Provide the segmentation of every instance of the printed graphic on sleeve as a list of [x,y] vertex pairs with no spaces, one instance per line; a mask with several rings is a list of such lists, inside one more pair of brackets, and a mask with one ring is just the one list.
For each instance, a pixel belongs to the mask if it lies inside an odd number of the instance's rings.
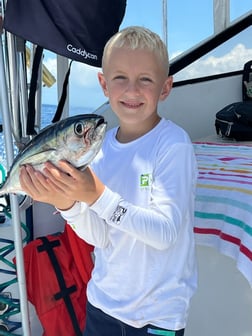
[[119,225],[121,221],[123,216],[124,216],[127,211],[127,209],[119,205],[118,205],[111,217],[110,220],[114,223],[118,225]]

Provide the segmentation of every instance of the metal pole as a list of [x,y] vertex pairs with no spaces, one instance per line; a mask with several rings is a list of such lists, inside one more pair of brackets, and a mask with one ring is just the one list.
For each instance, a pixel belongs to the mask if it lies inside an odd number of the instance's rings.
[[[23,248],[22,239],[22,231],[21,229],[19,207],[17,196],[13,195],[10,195],[10,199],[12,215],[12,222],[14,234],[14,242],[16,257],[16,263],[18,283],[19,292],[20,300],[20,306],[22,323],[23,335],[30,336],[30,330],[29,319],[28,306],[27,295],[26,282],[24,268]],[[0,97],[3,121],[3,128],[5,141],[7,164],[7,169],[9,169],[13,161],[14,156],[13,149],[13,143],[10,120],[10,114],[8,100],[8,95],[4,65],[3,46],[2,42],[2,38],[0,38],[1,42],[0,49]]]
[[18,63],[16,43],[16,39],[11,33],[7,32],[6,34],[7,44],[8,55],[9,85],[11,109],[11,113],[13,125],[12,131],[14,136],[17,143],[21,143],[20,117],[19,110],[20,110],[19,101],[19,83],[17,79],[18,77]]
[[222,31],[229,26],[230,22],[230,0],[214,0],[213,3],[213,9],[214,29],[214,33],[216,34]]
[[26,64],[25,51],[25,42],[23,39],[19,38],[16,37],[17,55],[17,60],[18,66],[17,73],[19,80],[19,85],[18,89],[19,97],[19,107],[20,115],[19,113],[20,126],[19,124],[20,132],[20,141],[21,145],[25,142],[25,138],[27,141],[27,132],[26,128],[27,124],[28,99],[27,94],[28,90],[27,85]]

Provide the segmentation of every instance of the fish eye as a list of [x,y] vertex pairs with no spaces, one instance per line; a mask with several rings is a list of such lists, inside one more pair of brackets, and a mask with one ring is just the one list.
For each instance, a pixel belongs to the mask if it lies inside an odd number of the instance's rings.
[[77,122],[75,125],[74,131],[76,135],[83,135],[84,131],[84,124],[81,122]]

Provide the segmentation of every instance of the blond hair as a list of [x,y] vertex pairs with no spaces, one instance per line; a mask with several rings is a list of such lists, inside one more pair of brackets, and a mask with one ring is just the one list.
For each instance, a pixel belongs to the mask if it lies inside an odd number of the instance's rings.
[[132,50],[137,49],[145,49],[149,51],[154,52],[155,54],[160,60],[166,70],[168,76],[169,70],[169,59],[167,49],[165,45],[161,39],[157,34],[146,28],[138,26],[130,26],[120,31],[111,37],[107,42],[104,49],[102,61],[102,66],[104,69],[104,65],[108,58],[110,53],[113,48],[119,48],[126,47],[132,49]]

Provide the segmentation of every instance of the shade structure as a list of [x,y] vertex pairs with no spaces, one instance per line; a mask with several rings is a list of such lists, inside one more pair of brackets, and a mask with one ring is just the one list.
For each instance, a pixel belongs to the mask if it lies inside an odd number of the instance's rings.
[[8,0],[4,20],[4,28],[15,35],[42,47],[73,60],[85,63],[93,66],[100,67],[104,45],[111,36],[117,32],[124,16],[126,5],[126,0],[53,0]]

